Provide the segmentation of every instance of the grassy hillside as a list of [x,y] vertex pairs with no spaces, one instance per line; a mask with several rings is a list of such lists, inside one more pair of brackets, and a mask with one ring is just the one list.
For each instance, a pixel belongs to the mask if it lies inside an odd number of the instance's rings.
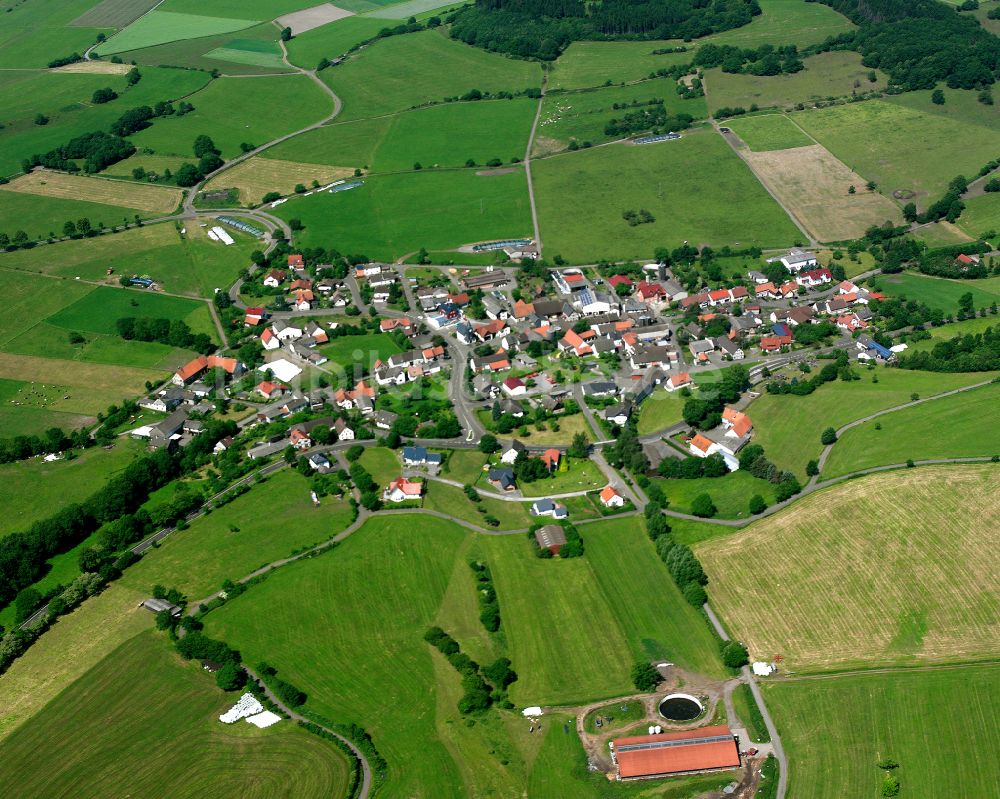
[[901,784],[900,795],[920,796],[924,799],[949,799],[956,796],[985,796],[993,792],[1000,776],[994,752],[1000,744],[1000,735],[993,710],[1000,701],[1000,684],[994,664],[943,671],[860,675],[833,679],[766,683],[762,688],[791,764],[788,793],[789,799],[839,799],[846,796],[877,796],[883,777],[876,763],[888,757],[900,764],[895,773]]
[[756,523],[738,533],[694,547],[710,578],[709,590],[713,605],[734,635],[746,643],[753,657],[785,656],[788,669],[798,671],[892,664],[933,663],[995,658],[999,652],[994,631],[998,595],[996,546],[1000,527],[1000,501],[995,490],[999,467],[991,465],[923,467],[861,478],[812,495],[779,514]]
[[248,791],[259,797],[342,795],[348,783],[347,759],[333,745],[303,731],[287,720],[263,731],[243,722],[225,726],[216,719],[238,695],[222,693],[196,662],[182,662],[162,635],[143,633],[119,647],[0,744],[7,785],[16,785],[19,797],[92,797],[113,795],[158,796],[168,782],[172,797],[244,797]]
[[823,477],[833,477],[861,469],[912,460],[1000,455],[1000,432],[987,421],[1000,400],[1000,385],[992,384],[983,388],[906,409],[878,418],[879,430],[873,421],[847,431],[835,445],[826,464]]

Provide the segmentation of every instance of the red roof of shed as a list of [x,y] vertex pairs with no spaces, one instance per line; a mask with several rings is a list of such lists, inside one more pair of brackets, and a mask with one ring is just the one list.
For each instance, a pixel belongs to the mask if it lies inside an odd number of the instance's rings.
[[713,726],[689,731],[630,737],[617,739],[613,742],[620,776],[624,778],[642,777],[718,769],[737,768],[740,764],[739,752],[731,730],[726,726]]

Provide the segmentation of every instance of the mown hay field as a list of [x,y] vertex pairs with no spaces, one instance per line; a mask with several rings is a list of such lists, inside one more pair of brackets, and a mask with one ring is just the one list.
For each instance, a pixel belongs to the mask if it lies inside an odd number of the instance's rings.
[[894,664],[936,663],[991,658],[1000,654],[996,630],[1000,608],[1000,495],[996,491],[998,468],[990,464],[977,466],[938,466],[873,475],[817,493],[734,535],[696,545],[695,550],[710,577],[709,591],[712,603],[733,635],[746,643],[753,658],[785,657],[785,668],[796,672]]
[[179,189],[156,186],[152,184],[76,176],[60,172],[36,171],[19,177],[0,187],[4,191],[20,192],[35,195],[105,204],[148,212],[171,213],[176,209],[183,196]]
[[930,799],[951,799],[955,797],[983,797],[995,794],[1000,775],[996,753],[1000,744],[1000,729],[996,722],[996,709],[1000,703],[1000,674],[995,663],[944,670],[848,676],[829,679],[765,682],[761,687],[790,761],[788,796],[792,799],[835,799],[878,796],[884,774],[876,764],[886,758],[900,764],[894,772],[902,784],[901,794]]
[[354,167],[322,166],[315,164],[281,160],[256,156],[237,165],[211,181],[205,187],[206,191],[231,188],[237,189],[242,203],[249,205],[258,205],[265,194],[274,191],[284,194],[292,194],[297,184],[301,184],[310,189],[314,180],[322,185],[353,175]]
[[334,745],[303,730],[289,720],[263,731],[243,722],[225,726],[216,720],[239,695],[223,693],[197,662],[182,661],[164,635],[146,631],[116,649],[0,744],[0,756],[5,764],[5,782],[20,797],[127,795],[162,795],[164,784],[171,783],[171,796],[262,797],[344,795],[350,773],[347,759]]
[[[898,206],[885,196],[865,189],[865,179],[851,170],[820,144],[791,149],[762,152],[743,151],[742,155],[766,187],[770,189],[816,239],[823,241],[840,241],[859,237],[876,221],[880,224],[885,221],[901,225],[902,217]],[[857,193],[849,193],[853,185]]]
[[252,26],[255,22],[248,20],[153,10],[140,18],[99,46],[96,51],[99,55],[108,56],[123,52],[181,40],[200,38],[215,34],[232,32]]

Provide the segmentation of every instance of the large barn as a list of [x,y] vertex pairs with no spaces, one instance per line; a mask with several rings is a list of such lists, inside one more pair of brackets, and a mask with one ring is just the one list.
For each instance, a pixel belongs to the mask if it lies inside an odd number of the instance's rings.
[[620,780],[644,779],[739,768],[740,756],[738,746],[731,730],[726,726],[712,726],[689,731],[637,736],[615,739],[609,743],[612,758],[618,768],[617,775]]

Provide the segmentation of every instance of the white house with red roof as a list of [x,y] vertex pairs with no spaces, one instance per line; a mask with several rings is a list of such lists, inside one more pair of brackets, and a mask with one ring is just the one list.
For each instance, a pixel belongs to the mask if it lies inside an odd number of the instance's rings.
[[507,377],[502,383],[502,388],[507,395],[512,397],[517,396],[521,396],[525,394],[527,390],[525,383],[516,377]]
[[664,384],[666,391],[671,392],[692,385],[693,382],[688,372],[682,372],[684,373],[673,374],[668,377]]
[[420,481],[411,481],[404,477],[400,477],[390,483],[383,492],[383,500],[398,503],[409,500],[419,500],[422,494],[424,484]]
[[833,279],[832,273],[828,268],[824,267],[816,269],[800,272],[794,279],[797,284],[808,288],[831,283]]
[[612,486],[608,484],[600,493],[599,497],[602,504],[608,508],[619,508],[624,506],[625,502],[625,498]]

